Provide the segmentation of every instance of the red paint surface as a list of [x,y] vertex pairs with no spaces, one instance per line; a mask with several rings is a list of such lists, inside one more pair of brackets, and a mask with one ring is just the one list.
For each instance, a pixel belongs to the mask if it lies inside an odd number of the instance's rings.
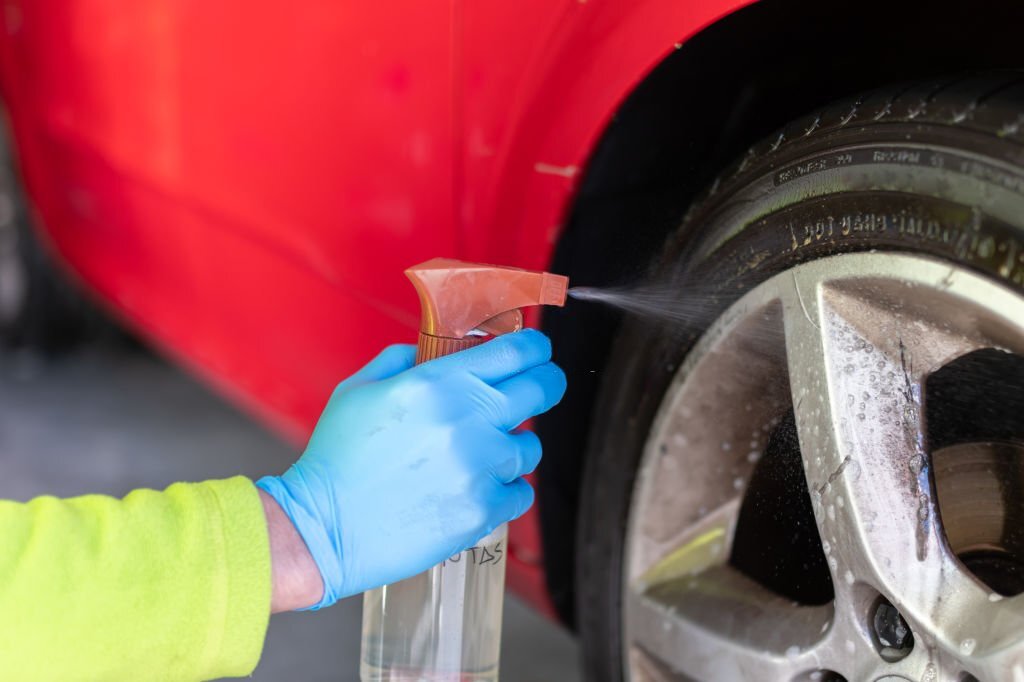
[[[544,270],[589,154],[610,116],[636,83],[678,43],[749,0],[524,0],[520,2],[221,3],[190,0],[3,0],[0,31],[0,79],[27,185],[45,231],[75,273],[117,313],[172,355],[293,440],[303,444],[332,388],[387,343],[415,341],[418,299],[401,272],[408,266],[438,255]],[[512,526],[510,585],[546,611],[536,514],[532,512]]]

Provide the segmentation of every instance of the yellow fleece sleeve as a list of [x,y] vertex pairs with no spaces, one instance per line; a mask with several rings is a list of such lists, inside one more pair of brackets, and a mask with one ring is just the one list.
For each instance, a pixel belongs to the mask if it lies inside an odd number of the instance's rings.
[[41,497],[24,504],[0,500],[0,679],[72,682],[76,680],[189,681],[251,674],[259,659],[269,618],[271,582],[269,544],[263,510],[254,484],[244,477],[172,486],[163,491],[137,490],[122,499],[93,495],[69,499]]

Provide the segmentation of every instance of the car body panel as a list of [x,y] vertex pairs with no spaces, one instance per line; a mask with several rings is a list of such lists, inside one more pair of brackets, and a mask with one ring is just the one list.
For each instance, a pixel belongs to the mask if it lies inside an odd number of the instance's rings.
[[[366,361],[386,343],[414,341],[418,317],[416,295],[401,273],[405,267],[438,255],[542,269],[547,265],[587,158],[616,108],[638,82],[678,44],[747,0],[526,0],[520,3],[468,2],[207,3],[194,0],[4,0],[0,37],[0,81],[25,183],[44,233],[78,278],[118,315],[171,355],[299,445],[304,442],[334,384]],[[537,520],[533,511],[513,526],[509,583],[536,606],[550,612],[544,591]]]

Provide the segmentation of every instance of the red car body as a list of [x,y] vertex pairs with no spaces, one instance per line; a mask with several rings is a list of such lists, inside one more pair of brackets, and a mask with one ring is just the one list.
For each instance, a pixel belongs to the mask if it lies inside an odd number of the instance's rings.
[[[436,255],[540,269],[547,267],[583,168],[616,108],[644,76],[679,44],[748,0],[525,0],[519,3],[461,2],[208,3],[191,0],[4,0],[0,36],[0,80],[27,190],[49,239],[80,279],[134,328],[291,439],[303,443],[333,386],[387,343],[415,340],[417,299],[402,270]],[[537,521],[533,512],[514,525],[509,580],[514,590],[547,611]]]

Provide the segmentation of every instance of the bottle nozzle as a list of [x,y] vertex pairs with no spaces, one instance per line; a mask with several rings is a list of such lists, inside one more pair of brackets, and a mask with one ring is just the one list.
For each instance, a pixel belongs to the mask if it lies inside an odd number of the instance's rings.
[[422,307],[421,338],[421,354],[424,346],[424,336],[436,338],[437,349],[431,352],[432,357],[480,343],[481,337],[467,336],[474,331],[480,331],[492,336],[522,329],[523,322],[521,308],[534,305],[564,305],[569,278],[545,272],[529,271],[516,268],[468,263],[450,259],[437,258],[408,269],[406,273],[417,290]]

